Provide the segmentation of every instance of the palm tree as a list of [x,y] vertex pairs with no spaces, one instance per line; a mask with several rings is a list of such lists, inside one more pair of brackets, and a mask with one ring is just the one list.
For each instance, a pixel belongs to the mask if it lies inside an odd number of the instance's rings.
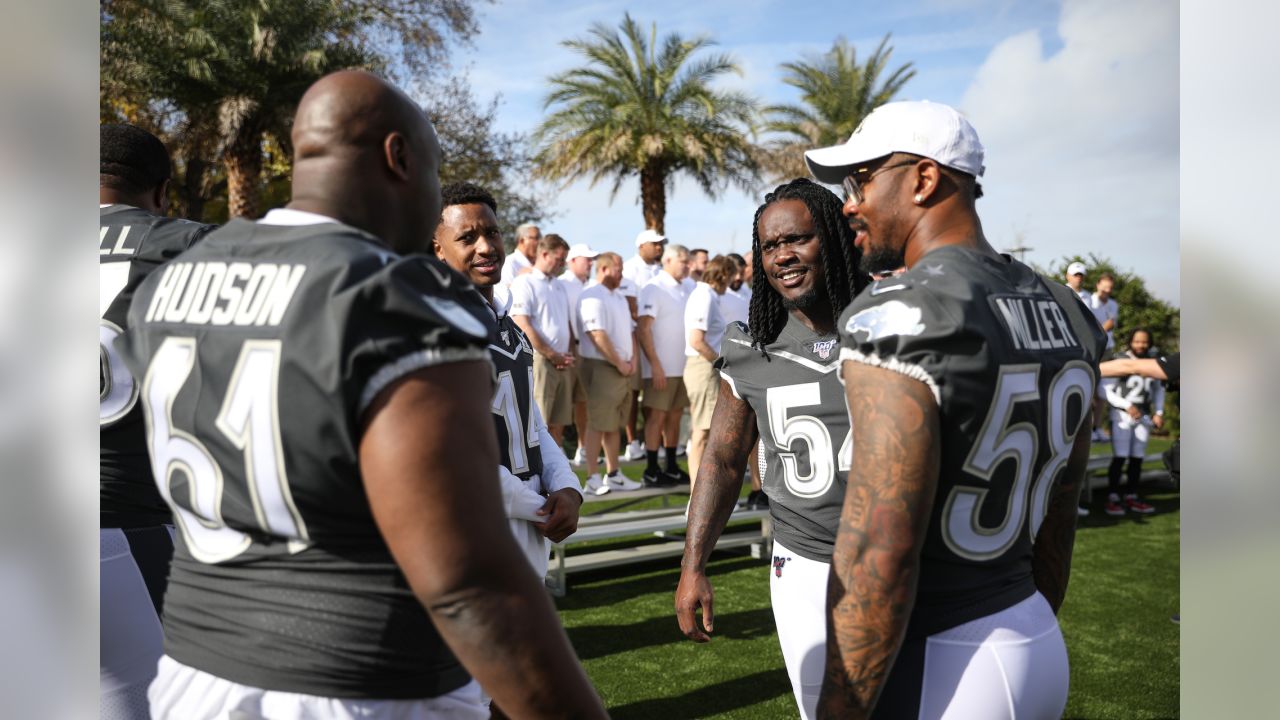
[[784,82],[800,91],[802,105],[780,105],[767,107],[765,129],[783,135],[766,146],[762,162],[776,180],[808,175],[802,156],[804,150],[845,142],[866,115],[880,105],[890,101],[916,73],[909,62],[897,68],[884,80],[879,79],[887,67],[893,49],[888,44],[890,36],[886,35],[868,59],[862,65],[857,62],[856,49],[843,37],[837,38],[830,51],[816,58],[783,64]]
[[645,226],[664,233],[666,194],[676,173],[687,173],[712,199],[731,182],[749,190],[758,173],[751,140],[759,104],[745,93],[713,90],[712,82],[726,73],[742,73],[735,61],[726,54],[710,54],[694,60],[692,56],[714,43],[707,37],[686,39],[673,32],[657,43],[655,26],[646,34],[631,16],[626,13],[618,31],[597,22],[586,37],[562,43],[586,58],[587,63],[548,78],[552,87],[544,106],[554,110],[535,131],[537,173],[548,179],[567,182],[587,178],[593,186],[603,178],[613,178],[613,197],[627,178],[639,174],[641,202]]

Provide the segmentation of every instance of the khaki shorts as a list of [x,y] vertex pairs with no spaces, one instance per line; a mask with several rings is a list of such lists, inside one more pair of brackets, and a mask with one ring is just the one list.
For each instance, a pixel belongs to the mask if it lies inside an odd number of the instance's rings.
[[699,356],[687,357],[683,380],[690,401],[691,430],[709,430],[719,391],[719,377],[712,363]]
[[583,371],[587,395],[587,413],[589,429],[601,432],[616,432],[626,424],[629,416],[631,402],[630,379],[620,374],[614,366],[606,361],[597,359],[584,359]]
[[587,398],[584,375],[583,374],[583,366],[586,361],[580,354],[576,358],[576,362],[573,370],[574,376],[572,396],[575,406],[580,403],[586,403]]
[[535,400],[542,412],[544,421],[548,426],[565,426],[572,423],[573,415],[572,399],[573,385],[573,371],[569,369],[560,370],[555,368],[552,362],[539,354],[535,353],[533,365],[534,391]]
[[654,389],[652,379],[644,379],[643,397],[642,406],[661,411],[681,410],[689,405],[689,399],[681,376],[666,377],[666,387],[662,390]]

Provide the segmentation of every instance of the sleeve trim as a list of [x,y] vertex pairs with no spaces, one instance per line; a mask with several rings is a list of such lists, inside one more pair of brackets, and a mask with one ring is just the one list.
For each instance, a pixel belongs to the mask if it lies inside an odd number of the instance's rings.
[[[940,389],[933,377],[921,366],[894,358],[884,358],[875,354],[866,354],[852,348],[841,348],[840,357],[841,362],[848,360],[858,362],[896,372],[924,383],[929,387],[937,404],[941,407]],[[841,383],[844,383],[842,368],[838,373]]]
[[734,397],[739,400],[743,400],[736,386],[735,380],[727,373],[721,371],[719,374],[724,381],[728,384]]
[[358,407],[358,416],[362,416],[378,395],[388,386],[405,375],[429,367],[460,362],[481,360],[490,363],[489,354],[485,348],[450,348],[446,349],[430,348],[411,353],[385,365],[372,375],[361,394]]

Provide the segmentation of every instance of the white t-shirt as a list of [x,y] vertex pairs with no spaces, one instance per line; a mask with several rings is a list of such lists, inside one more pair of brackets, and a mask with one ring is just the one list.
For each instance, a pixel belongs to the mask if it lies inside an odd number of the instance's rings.
[[721,309],[726,325],[737,321],[747,325],[749,314],[751,291],[747,285],[743,284],[736,292],[730,288],[720,297]]
[[579,298],[578,307],[579,321],[584,333],[579,352],[583,357],[608,361],[588,334],[594,331],[603,330],[609,338],[621,360],[629,362],[632,357],[632,322],[628,302],[619,290],[609,290],[605,285],[597,283],[584,289]]
[[579,296],[586,286],[586,282],[579,280],[571,271],[567,271],[555,280],[563,289],[567,298],[570,315],[570,321],[573,333],[580,343],[583,341],[577,310]]
[[718,355],[720,346],[727,327],[721,308],[721,297],[708,283],[698,282],[688,299],[685,308],[685,356],[690,357],[700,355],[688,341],[688,332],[696,329],[705,331],[705,341]]
[[[1118,317],[1118,302],[1113,298],[1109,298],[1104,302],[1095,294],[1089,294],[1086,303],[1101,326],[1108,319],[1115,321]],[[1114,345],[1113,331],[1107,331],[1107,344],[1106,349],[1111,349]]]
[[[682,376],[685,359],[684,312],[687,299],[687,292],[683,283],[676,281],[668,272],[661,272],[640,289],[638,316],[654,318],[651,328],[655,352],[667,377]],[[647,357],[641,352],[642,378],[652,378],[652,370]]]
[[506,285],[510,284],[521,270],[532,267],[533,262],[526,257],[518,250],[515,250],[507,256],[500,274],[500,283]]
[[661,263],[648,264],[637,254],[623,263],[623,280],[619,288],[623,295],[630,297],[638,297],[640,287],[641,288],[660,273],[662,269]]
[[565,353],[570,347],[570,317],[568,299],[561,284],[535,267],[528,273],[515,277],[510,286],[511,304],[510,315],[515,316],[526,316],[531,318],[531,324],[544,341],[558,353]]

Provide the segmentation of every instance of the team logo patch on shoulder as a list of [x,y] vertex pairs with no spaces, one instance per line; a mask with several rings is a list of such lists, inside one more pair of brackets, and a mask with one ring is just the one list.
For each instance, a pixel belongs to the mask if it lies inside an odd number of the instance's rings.
[[851,336],[861,332],[866,334],[865,341],[870,342],[889,336],[920,335],[926,327],[922,322],[922,310],[897,300],[892,300],[857,313],[850,318],[846,325],[845,329]]
[[832,339],[815,341],[812,345],[811,349],[815,356],[822,360],[826,360],[830,358],[833,350],[838,343],[838,338],[830,338]]

